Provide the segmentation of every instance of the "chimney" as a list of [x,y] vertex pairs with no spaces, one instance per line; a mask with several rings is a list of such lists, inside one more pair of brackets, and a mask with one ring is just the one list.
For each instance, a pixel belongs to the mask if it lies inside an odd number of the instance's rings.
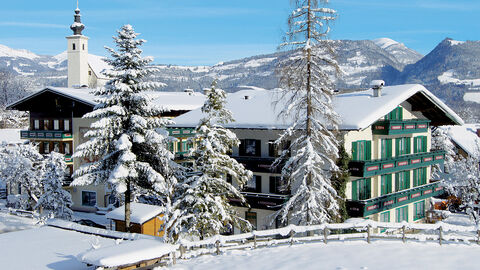
[[385,83],[383,80],[373,80],[370,84],[373,90],[373,97],[380,97],[382,95],[381,91]]

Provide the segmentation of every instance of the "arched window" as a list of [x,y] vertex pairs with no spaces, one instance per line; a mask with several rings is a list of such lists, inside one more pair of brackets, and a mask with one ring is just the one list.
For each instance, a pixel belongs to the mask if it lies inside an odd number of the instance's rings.
[[85,44],[82,44],[82,50],[85,50]]
[[72,45],[72,49],[75,50],[76,50],[76,44],[74,42]]

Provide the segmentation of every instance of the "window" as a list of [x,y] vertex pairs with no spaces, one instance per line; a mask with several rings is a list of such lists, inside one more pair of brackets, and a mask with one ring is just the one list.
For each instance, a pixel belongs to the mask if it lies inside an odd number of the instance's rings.
[[[275,141],[271,141],[273,140],[269,141],[269,156],[272,157],[277,157],[281,156],[283,151],[285,150],[289,150],[290,146],[290,141],[283,143],[280,145],[275,144]],[[290,156],[290,153],[288,153],[287,156]]]
[[76,44],[74,43],[72,43],[72,50],[76,50]]
[[261,176],[257,175],[253,175],[253,177],[247,181],[247,182],[244,188],[244,191],[251,192],[257,192],[257,193],[261,192]]
[[363,179],[352,181],[352,200],[365,200],[370,198],[371,196],[371,179],[369,178],[367,179]]
[[64,121],[64,131],[70,131],[70,120],[66,119]]
[[82,50],[85,50],[85,44],[82,44]]
[[64,150],[64,154],[69,155],[71,154],[70,147],[70,143],[66,143],[68,142],[64,143],[63,144]]
[[410,172],[408,171],[404,171],[402,172],[396,173],[396,182],[395,180],[396,189],[395,189],[397,192],[402,190],[409,189],[410,187]]
[[90,76],[92,75],[92,71],[90,69],[88,72],[89,77]]
[[53,151],[59,153],[60,151],[60,144],[58,142],[54,142],[53,145]]
[[388,174],[386,175],[382,175],[381,178],[381,195],[385,195],[391,193],[392,191],[392,174]]
[[367,141],[363,140],[365,141],[358,141],[352,142],[352,159],[357,161],[370,160],[371,158],[371,141]]
[[414,220],[416,220],[421,219],[425,217],[425,201],[421,201],[414,204]]
[[282,222],[282,220],[280,216],[277,216],[275,219],[275,228],[279,228],[286,227],[288,225],[288,221],[287,220]]
[[408,223],[408,204],[407,206],[401,207],[396,209],[396,221],[398,222],[407,221]]
[[35,130],[39,130],[40,128],[40,122],[37,118],[35,121],[34,119],[34,128]]
[[420,168],[413,170],[413,185],[414,187],[424,185],[426,184],[427,176],[427,169],[425,166],[424,168]]
[[385,120],[403,120],[403,109],[402,107],[398,107],[391,112],[385,116]]
[[261,156],[261,147],[260,140],[248,139],[242,139],[239,148],[239,154],[242,156]]
[[408,137],[404,137],[400,138],[397,138],[396,141],[396,156],[398,156],[410,154],[411,150],[410,149],[410,138]]
[[44,122],[44,130],[49,130],[50,122],[48,119],[43,120]]
[[60,128],[59,124],[59,120],[53,120],[54,130],[59,130]]
[[253,229],[256,229],[257,227],[257,213],[255,212],[245,212],[245,219],[252,225]]
[[226,179],[227,183],[232,184],[233,184],[233,180],[232,175],[228,174],[227,173]]
[[82,205],[85,206],[95,206],[96,204],[96,192],[86,191],[82,191]]
[[18,193],[16,194],[22,194],[22,186],[19,182],[17,186],[17,191]]
[[392,139],[382,139],[381,142],[381,158],[383,159],[392,158]]
[[418,153],[427,152],[427,136],[419,136],[414,138],[414,153]]
[[49,154],[50,152],[50,146],[49,142],[43,142],[43,153],[45,154]]
[[390,211],[385,211],[387,212],[380,213],[380,222],[390,222]]
[[270,182],[269,193],[278,194],[289,194],[290,192],[282,189],[286,187],[283,187],[282,185],[281,176],[270,176],[269,179]]

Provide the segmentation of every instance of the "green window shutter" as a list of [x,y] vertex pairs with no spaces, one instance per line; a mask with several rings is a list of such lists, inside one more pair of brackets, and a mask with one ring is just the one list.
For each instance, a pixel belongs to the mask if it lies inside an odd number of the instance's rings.
[[354,160],[358,160],[358,142],[352,142],[352,159]]
[[391,158],[392,156],[392,139],[387,139],[387,158]]
[[405,174],[405,189],[411,188],[410,187],[410,171],[406,171],[404,172]]
[[358,188],[357,186],[359,181],[357,180],[358,181],[353,181],[351,182],[352,186],[352,200],[358,200]]
[[409,154],[411,153],[411,149],[410,145],[411,147],[411,142],[410,138],[407,137],[403,139],[406,141],[406,149],[407,153],[405,154]]
[[398,108],[399,112],[399,116],[398,120],[403,120],[403,108],[401,107]]
[[388,174],[390,175],[387,175],[387,194],[391,193],[392,191],[392,174]]
[[371,141],[366,141],[365,146],[366,149],[364,150],[366,151],[365,156],[365,160],[371,160]]
[[396,151],[395,155],[398,156],[400,155],[400,142],[401,138],[398,138],[394,141],[396,142],[395,147],[396,145]]
[[417,152],[418,148],[418,137],[414,137],[414,153],[418,153],[418,150]]
[[422,148],[423,152],[427,152],[427,136],[423,136],[422,141]]

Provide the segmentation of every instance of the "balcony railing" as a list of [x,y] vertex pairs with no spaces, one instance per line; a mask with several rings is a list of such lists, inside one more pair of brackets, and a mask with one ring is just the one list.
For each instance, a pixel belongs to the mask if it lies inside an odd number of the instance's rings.
[[66,165],[70,164],[73,164],[73,159],[72,155],[65,155],[64,157],[64,161],[68,164]]
[[416,119],[414,120],[386,120],[378,121],[372,125],[372,130],[373,134],[382,135],[407,134],[414,133],[427,132],[429,127],[430,120],[424,120]]
[[24,130],[20,132],[21,134],[21,139],[72,139],[73,135],[71,131],[61,131],[41,130]]
[[443,194],[444,190],[440,181],[421,186],[389,194],[379,197],[371,199],[354,201],[350,200],[347,201],[347,208],[348,212],[351,217],[364,217],[391,209],[427,198]]
[[364,177],[368,177],[396,172],[400,171],[413,169],[443,163],[446,151],[431,151],[433,152],[420,153],[402,156],[386,159],[382,159],[366,161],[351,161],[349,164],[349,171],[352,176]]
[[188,137],[195,136],[195,129],[193,128],[168,128],[169,135],[175,137]]
[[272,165],[276,159],[272,157],[247,157],[231,156],[238,162],[244,165],[245,168],[254,172],[276,173],[281,173],[281,170],[283,166],[283,164],[278,165],[280,166],[272,167]]
[[[290,197],[290,195],[284,195],[265,193],[243,192],[240,193],[246,198],[247,202],[251,208],[265,209],[270,210],[277,210],[282,207],[282,206]],[[234,199],[230,199],[230,203],[237,205],[241,205],[239,200]]]

